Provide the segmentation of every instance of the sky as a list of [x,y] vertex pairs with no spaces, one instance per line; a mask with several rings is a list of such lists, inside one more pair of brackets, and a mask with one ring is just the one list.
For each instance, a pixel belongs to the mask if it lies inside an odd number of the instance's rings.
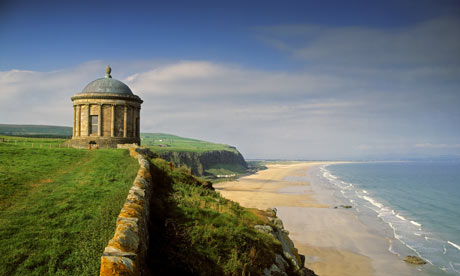
[[37,124],[71,126],[73,115],[71,96],[80,92],[90,81],[105,76],[105,65],[111,65],[113,77],[124,82],[144,101],[141,112],[141,131],[167,133],[236,146],[247,159],[364,159],[460,155],[460,0],[351,1],[62,1],[17,1],[0,0],[0,124]]

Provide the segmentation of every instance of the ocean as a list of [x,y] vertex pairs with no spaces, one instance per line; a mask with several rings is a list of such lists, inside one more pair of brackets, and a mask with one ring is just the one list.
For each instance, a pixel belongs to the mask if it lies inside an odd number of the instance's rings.
[[460,275],[460,163],[434,162],[368,162],[364,163],[354,163],[325,165],[319,166],[309,171],[308,176],[312,184],[318,184],[332,192],[337,200],[344,205],[352,205],[350,212],[354,212],[360,220],[378,234],[385,236],[389,241],[388,250],[394,254],[401,256],[401,260],[408,255],[416,255],[426,260],[428,264],[424,266],[418,266],[421,275]]

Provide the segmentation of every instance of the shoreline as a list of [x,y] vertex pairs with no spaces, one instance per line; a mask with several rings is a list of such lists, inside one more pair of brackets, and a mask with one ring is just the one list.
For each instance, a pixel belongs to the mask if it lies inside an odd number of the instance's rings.
[[287,164],[267,164],[268,169],[233,181],[214,184],[215,189],[225,197],[240,203],[243,207],[263,209],[277,208],[278,214],[300,254],[306,255],[306,266],[319,275],[391,275],[397,271],[398,275],[413,275],[416,270],[388,251],[389,241],[383,237],[375,234],[354,215],[350,210],[332,208],[340,203],[338,199],[334,197],[331,191],[305,181],[307,171],[315,166],[328,164],[349,163],[347,162],[295,162]]

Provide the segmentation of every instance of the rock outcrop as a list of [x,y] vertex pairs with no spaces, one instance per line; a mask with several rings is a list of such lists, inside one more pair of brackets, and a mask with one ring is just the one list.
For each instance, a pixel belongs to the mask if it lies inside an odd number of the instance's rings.
[[421,258],[417,256],[408,256],[403,260],[406,262],[411,264],[422,265],[426,264],[426,261]]
[[285,230],[281,219],[275,216],[276,212],[271,210],[273,215],[268,218],[272,225],[255,225],[255,229],[270,235],[280,242],[282,247],[283,255],[276,254],[275,263],[273,263],[271,267],[264,269],[264,276],[275,275],[286,276],[292,274],[289,272],[295,272],[296,275],[311,276],[317,275],[311,270],[304,267],[305,263],[305,257],[299,254],[292,241],[289,237],[289,232]]

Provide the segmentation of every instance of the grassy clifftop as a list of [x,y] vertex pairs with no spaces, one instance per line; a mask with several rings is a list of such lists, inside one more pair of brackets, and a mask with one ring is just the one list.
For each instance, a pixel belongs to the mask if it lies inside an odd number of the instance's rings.
[[207,151],[219,151],[223,150],[233,152],[237,152],[236,148],[228,145],[215,143],[194,139],[181,137],[173,135],[160,133],[141,133],[141,141],[142,145],[150,147],[152,151],[157,152],[171,151],[182,152],[194,152],[201,153]]
[[0,142],[0,275],[98,275],[101,255],[107,242],[113,235],[115,228],[115,220],[124,202],[128,191],[136,174],[138,166],[137,161],[129,157],[127,150],[103,150],[93,151],[43,146],[43,148],[31,147],[31,143],[51,144],[55,147],[56,139],[44,139],[24,138],[25,145],[20,142],[16,144]]
[[72,127],[59,126],[41,125],[24,125],[4,124],[0,124],[0,134],[5,135],[16,136],[39,137],[57,137],[70,138],[72,135]]
[[194,175],[202,176],[212,180],[221,178],[236,177],[247,172],[248,167],[244,158],[241,154],[235,147],[227,145],[208,142],[195,139],[185,138],[173,135],[158,133],[144,133],[141,135],[142,145],[150,148],[152,152],[156,153],[159,157],[172,162],[178,166],[185,166],[189,168]]
[[[247,172],[247,165],[243,157],[235,147],[223,144],[209,142],[195,139],[180,137],[175,135],[160,133],[141,133],[141,144],[148,147],[164,159],[173,162],[179,166],[185,165],[196,175],[207,177],[209,179],[214,179],[236,177]],[[0,124],[0,135],[29,137],[66,138],[71,138],[72,134],[72,127],[41,125],[22,125]],[[38,141],[25,138],[10,138],[6,137],[7,141],[12,139],[23,144],[31,144]],[[58,139],[53,142],[62,143]],[[44,139],[43,143],[51,143]]]
[[[234,147],[229,145],[209,142],[195,139],[180,137],[175,135],[160,133],[141,133],[141,144],[148,147],[154,152],[164,159],[172,162],[179,166],[187,166],[196,175],[205,177],[211,180],[233,178],[238,176],[247,172],[248,167],[241,153]],[[0,124],[0,135],[17,136],[21,136],[25,138],[12,138],[6,137],[5,139],[27,144],[31,144],[39,140],[30,140],[30,137],[53,138],[57,139],[52,143],[62,143],[58,138],[71,138],[72,134],[72,128],[68,127],[43,125],[22,125]],[[51,143],[47,139],[39,143]]]

